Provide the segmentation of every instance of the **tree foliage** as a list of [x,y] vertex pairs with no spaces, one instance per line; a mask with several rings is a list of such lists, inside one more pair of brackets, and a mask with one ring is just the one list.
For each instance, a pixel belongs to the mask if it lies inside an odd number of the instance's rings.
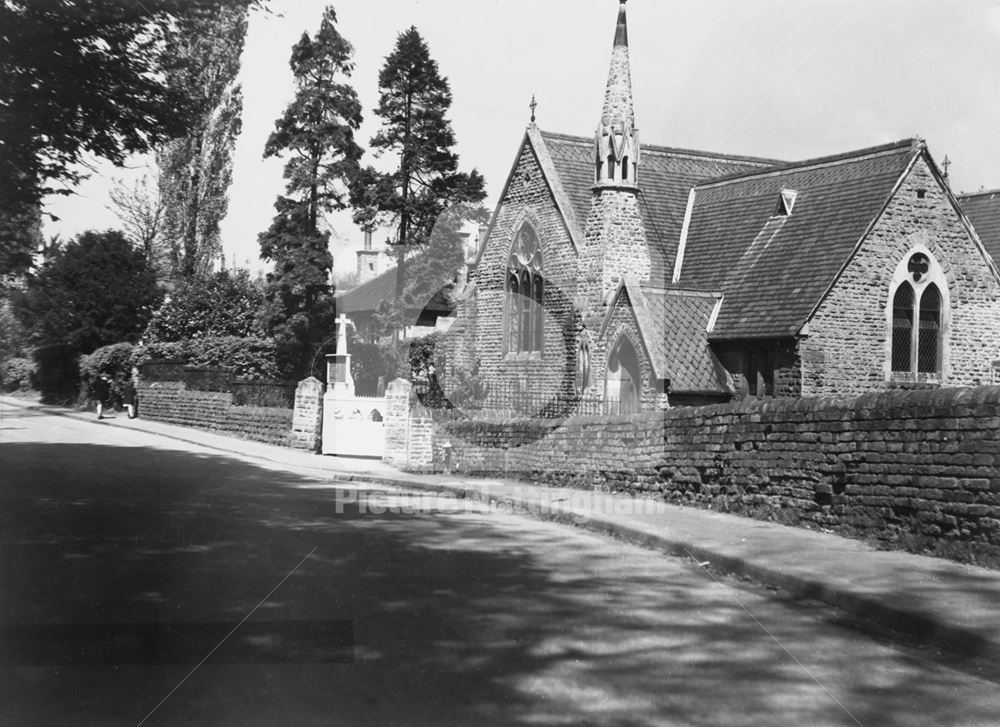
[[109,194],[110,203],[109,208],[118,218],[125,233],[138,248],[142,250],[147,260],[157,273],[159,279],[164,280],[166,271],[165,267],[167,262],[164,246],[164,220],[166,209],[165,201],[159,190],[159,170],[154,170],[149,174],[145,174],[130,186],[120,179],[114,180]]
[[[414,287],[435,287],[444,272],[452,276],[461,263],[461,243],[457,232],[463,219],[482,219],[485,214],[478,205],[485,196],[483,177],[476,170],[466,173],[458,171],[458,155],[453,151],[456,141],[447,113],[452,103],[450,86],[416,28],[412,27],[399,35],[393,52],[387,57],[379,75],[379,104],[375,111],[382,121],[382,127],[370,142],[377,155],[392,154],[398,164],[392,172],[381,172],[370,166],[360,172],[351,190],[356,222],[364,227],[389,224],[395,229],[395,237],[388,242],[395,247],[397,262],[395,305],[401,308],[408,287],[411,297],[415,297]],[[418,276],[408,276],[408,254],[415,251],[425,252],[424,263],[413,271]],[[442,221],[442,213],[452,207],[461,213]],[[437,224],[443,224],[437,236],[433,234]]]
[[111,379],[111,398],[120,400],[125,383],[131,378],[132,374],[134,347],[131,343],[124,342],[100,347],[88,355],[81,356],[79,362],[80,389],[83,399],[92,388],[96,380],[103,374],[109,375]]
[[28,277],[26,289],[14,298],[16,311],[30,332],[29,337],[34,345],[62,344],[86,354],[100,346],[112,343],[136,340],[146,326],[160,297],[153,275],[141,251],[135,249],[121,232],[108,230],[104,232],[87,231],[55,252],[37,273]]
[[171,342],[192,339],[225,336],[247,337],[263,335],[259,321],[263,299],[263,293],[259,284],[245,271],[232,272],[222,271],[212,274],[202,275],[183,281],[174,288],[169,297],[155,312],[142,337],[147,341]]
[[231,369],[235,379],[245,381],[275,381],[288,379],[288,372],[278,365],[276,344],[273,340],[259,337],[213,336],[172,342],[154,341],[135,347],[131,365],[140,366],[151,360],[181,360],[194,367],[221,367]]
[[328,246],[328,233],[320,229],[323,213],[345,208],[348,183],[355,173],[362,151],[353,138],[361,122],[361,108],[355,91],[348,81],[353,70],[352,47],[337,31],[335,10],[326,8],[318,31],[312,38],[305,32],[292,50],[290,65],[296,82],[296,95],[277,122],[266,144],[264,157],[287,156],[284,172],[286,191],[275,203],[276,214],[268,230],[259,236],[262,259],[273,262],[273,270],[267,277],[264,323],[267,331],[277,339],[284,356],[294,362],[299,374],[306,374],[315,344],[327,333],[333,312],[332,291],[329,278],[333,262]]
[[38,375],[43,394],[49,401],[74,399],[78,373],[76,358],[106,344],[135,341],[144,329],[161,297],[154,276],[141,251],[136,249],[120,231],[103,232],[86,231],[66,245],[53,249],[49,257],[37,272],[29,276],[24,290],[16,292],[12,299],[16,313],[29,332],[29,337],[39,369]]
[[171,54],[171,42],[183,19],[215,12],[224,7],[246,7],[253,0],[67,0],[21,1],[8,0],[0,4],[0,177],[0,262],[5,270],[28,268],[34,249],[23,223],[35,216],[46,193],[71,193],[71,186],[81,178],[81,166],[92,154],[120,165],[130,153],[150,151],[154,144],[184,133],[190,107],[183,88],[167,82],[174,68],[185,61]]
[[211,14],[195,14],[178,20],[178,32],[172,35],[169,44],[171,55],[176,59],[167,74],[167,85],[186,97],[188,122],[186,134],[159,146],[156,159],[161,168],[160,193],[165,203],[164,229],[173,279],[209,272],[221,252],[219,226],[228,209],[228,192],[232,179],[233,150],[241,128],[242,90],[236,82],[247,28],[246,7],[234,7]]

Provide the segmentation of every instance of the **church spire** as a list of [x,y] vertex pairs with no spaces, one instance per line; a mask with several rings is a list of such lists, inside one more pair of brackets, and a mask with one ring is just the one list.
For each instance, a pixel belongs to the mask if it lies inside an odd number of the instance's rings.
[[639,158],[639,148],[637,131],[635,125],[629,61],[626,9],[626,0],[620,0],[618,16],[604,101],[596,137],[595,180],[598,186],[636,187]]

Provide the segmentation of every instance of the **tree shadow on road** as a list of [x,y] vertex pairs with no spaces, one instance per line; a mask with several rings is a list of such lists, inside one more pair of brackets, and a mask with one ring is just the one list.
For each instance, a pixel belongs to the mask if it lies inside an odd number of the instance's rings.
[[[515,724],[530,725],[951,724],[987,722],[998,712],[994,686],[914,659],[756,594],[721,585],[682,561],[563,527],[486,510],[477,503],[344,488],[328,482],[224,457],[169,449],[68,444],[0,444],[0,465],[5,473],[0,508],[0,538],[4,566],[0,579],[0,609],[4,625],[239,623],[248,613],[255,628],[236,629],[229,639],[257,639],[279,658],[242,664],[210,657],[156,712],[148,724]],[[189,664],[130,663],[69,667],[24,663],[4,666],[3,715],[21,723],[64,723],[68,714],[81,724],[137,723],[216,645],[195,642]],[[303,644],[302,624],[343,621],[353,624],[353,662],[324,661]],[[313,646],[321,650],[322,630],[315,630]],[[301,629],[294,640],[282,623]]]

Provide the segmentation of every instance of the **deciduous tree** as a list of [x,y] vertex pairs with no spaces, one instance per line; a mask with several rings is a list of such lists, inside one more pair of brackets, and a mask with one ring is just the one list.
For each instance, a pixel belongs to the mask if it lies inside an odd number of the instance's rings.
[[118,218],[125,233],[146,256],[147,262],[158,272],[158,277],[166,274],[166,253],[164,242],[164,221],[166,205],[159,188],[159,172],[155,169],[130,185],[120,179],[114,180],[109,194],[110,203],[108,207]]
[[169,70],[182,60],[170,55],[170,40],[182,19],[228,7],[245,7],[255,0],[30,0],[7,0],[0,4],[0,180],[0,263],[5,271],[27,268],[31,263],[34,239],[24,231],[47,193],[70,193],[83,174],[81,164],[92,154],[120,165],[130,153],[150,151],[155,144],[184,132],[188,119],[185,89],[168,84]]
[[187,132],[157,148],[157,162],[160,167],[160,194],[165,203],[164,230],[172,276],[175,280],[209,272],[221,252],[219,226],[228,209],[228,193],[232,179],[233,153],[236,139],[241,129],[242,92],[237,80],[247,27],[246,7],[234,7],[211,13],[197,13],[181,18],[169,44],[174,61],[167,74],[168,85],[186,99]]

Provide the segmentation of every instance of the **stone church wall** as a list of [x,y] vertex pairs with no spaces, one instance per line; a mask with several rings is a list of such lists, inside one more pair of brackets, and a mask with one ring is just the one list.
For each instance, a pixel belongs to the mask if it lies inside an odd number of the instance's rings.
[[234,435],[247,439],[278,445],[289,445],[292,429],[293,409],[233,405],[233,394],[220,392],[189,391],[183,382],[153,382],[140,384],[136,387],[139,400],[139,415],[143,418]]
[[[572,388],[575,372],[575,333],[569,324],[576,289],[577,255],[535,155],[529,145],[525,145],[517,163],[506,194],[495,216],[492,229],[476,268],[477,293],[475,326],[476,354],[482,362],[481,375],[494,391],[521,391],[529,395],[539,396]],[[545,296],[544,351],[528,353],[504,353],[506,268],[514,236],[525,221],[534,227],[542,250]]]
[[446,443],[450,444],[450,463],[456,471],[523,478],[564,486],[594,487],[626,492],[789,523],[809,523],[845,533],[868,536],[893,545],[1000,556],[1000,387],[872,393],[855,399],[814,398],[757,400],[614,417],[580,417],[563,420],[466,420],[434,424],[434,459],[439,470],[443,467]]
[[803,396],[852,395],[887,388],[886,367],[889,355],[887,320],[891,280],[897,264],[917,242],[925,245],[940,262],[947,279],[950,297],[950,324],[944,332],[944,375],[943,386],[971,386],[991,382],[991,363],[1000,357],[1000,287],[923,159],[918,160],[881,217],[809,324],[809,336],[800,340]]

